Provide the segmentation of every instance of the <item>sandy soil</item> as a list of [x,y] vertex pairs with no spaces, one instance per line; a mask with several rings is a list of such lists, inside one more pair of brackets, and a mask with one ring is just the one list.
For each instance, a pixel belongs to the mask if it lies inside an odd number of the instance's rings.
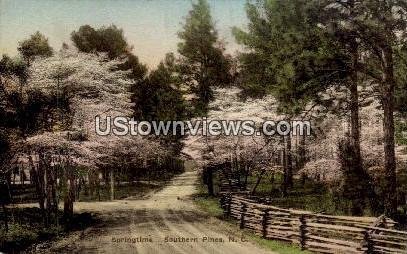
[[[75,210],[79,212],[90,212],[95,213],[100,221],[96,226],[89,228],[82,232],[75,232],[64,238],[57,241],[36,246],[34,253],[139,253],[145,254],[160,253],[195,253],[199,254],[209,253],[218,254],[231,253],[235,254],[258,253],[270,253],[249,242],[238,232],[231,232],[224,222],[210,217],[198,210],[192,202],[190,196],[196,191],[197,171],[189,171],[177,177],[165,188],[141,200],[129,199],[111,202],[83,202],[75,204]],[[184,242],[175,242],[170,240],[184,240]],[[191,242],[186,242],[186,238]]]

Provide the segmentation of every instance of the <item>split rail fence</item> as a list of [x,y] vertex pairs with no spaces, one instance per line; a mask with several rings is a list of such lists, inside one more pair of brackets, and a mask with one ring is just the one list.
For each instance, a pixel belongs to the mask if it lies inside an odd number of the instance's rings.
[[266,202],[260,203],[256,200],[245,195],[228,193],[222,196],[220,202],[226,216],[239,220],[241,229],[246,228],[252,230],[255,234],[267,239],[272,239],[281,240],[297,244],[303,249],[321,253],[353,253],[357,254],[384,253],[386,254],[407,253],[407,232],[393,229],[396,223],[392,220],[383,216],[379,217],[362,217],[334,216],[318,214],[300,210],[284,209],[270,205]]

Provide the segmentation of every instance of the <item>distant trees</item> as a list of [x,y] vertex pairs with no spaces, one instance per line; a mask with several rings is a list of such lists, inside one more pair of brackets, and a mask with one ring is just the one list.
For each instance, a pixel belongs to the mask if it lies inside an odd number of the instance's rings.
[[[170,53],[166,57],[158,66],[155,70],[151,71],[149,75],[140,82],[136,83],[132,86],[132,102],[134,102],[134,118],[147,121],[180,121],[185,120],[187,112],[184,99],[179,87],[179,79],[176,74],[176,68],[177,68],[174,55]],[[179,129],[177,135],[173,135],[173,129],[169,130],[170,135],[160,137],[169,145],[170,145],[175,153],[179,153],[181,149],[181,143],[179,142],[182,137]]]
[[228,60],[225,56],[222,44],[219,40],[210,12],[209,6],[206,0],[200,0],[193,4],[193,7],[186,18],[183,29],[178,35],[182,41],[178,44],[180,76],[183,82],[197,98],[194,105],[198,114],[206,113],[208,104],[213,98],[213,94],[212,87],[217,86],[221,86],[230,83],[231,79],[230,74],[230,64]]
[[47,57],[52,55],[53,54],[53,50],[50,46],[47,38],[42,34],[38,31],[37,32],[30,36],[30,38],[20,42],[19,45],[18,50],[23,57],[27,62],[29,64],[35,56],[42,56]]
[[173,54],[167,54],[165,60],[160,63],[157,68],[150,73],[144,81],[138,84],[133,87],[134,91],[133,95],[135,104],[135,117],[146,120],[155,120],[159,119],[164,120],[182,120],[185,114],[182,96],[179,90],[179,83],[175,73],[175,59]]

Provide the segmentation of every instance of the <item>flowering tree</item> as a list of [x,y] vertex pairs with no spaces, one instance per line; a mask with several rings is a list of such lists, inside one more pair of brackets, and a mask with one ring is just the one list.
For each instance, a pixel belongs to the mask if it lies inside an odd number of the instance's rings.
[[45,179],[52,174],[50,170],[54,165],[62,169],[62,175],[55,175],[53,180],[46,181],[56,184],[56,179],[64,179],[62,185],[66,187],[64,195],[66,215],[71,216],[73,211],[74,192],[77,174],[73,171],[79,167],[87,168],[89,173],[108,164],[111,168],[121,163],[117,161],[118,152],[129,159],[129,163],[135,163],[144,157],[155,157],[164,156],[165,152],[157,141],[151,140],[146,140],[140,137],[127,136],[121,137],[113,135],[98,136],[95,129],[95,116],[131,116],[131,108],[129,88],[131,83],[126,72],[117,70],[120,61],[110,60],[103,54],[99,55],[82,53],[68,49],[63,49],[52,57],[35,60],[31,65],[29,71],[30,75],[27,89],[54,96],[59,99],[65,99],[69,101],[69,108],[68,113],[60,112],[50,119],[54,126],[52,132],[41,133],[27,139],[27,147],[26,154],[32,158],[38,158],[32,160],[38,176],[37,185],[41,188],[40,193],[44,193],[46,205],[53,194],[47,191],[47,185],[41,183],[45,173]]
[[[218,135],[220,136],[208,136],[188,137],[185,142],[184,153],[188,154],[196,160],[202,168],[229,163],[237,173],[244,172],[247,181],[247,176],[252,173],[258,173],[258,182],[253,190],[255,190],[263,175],[268,170],[276,170],[275,165],[279,152],[282,148],[281,139],[275,138],[268,138],[261,136],[245,136],[240,134],[236,136]],[[278,120],[283,117],[275,113],[275,101],[271,96],[261,99],[249,99],[243,102],[239,96],[241,90],[237,88],[219,88],[214,91],[215,96],[215,100],[209,104],[209,109],[207,118],[207,122],[214,120],[236,121],[251,120],[257,125],[267,119]]]

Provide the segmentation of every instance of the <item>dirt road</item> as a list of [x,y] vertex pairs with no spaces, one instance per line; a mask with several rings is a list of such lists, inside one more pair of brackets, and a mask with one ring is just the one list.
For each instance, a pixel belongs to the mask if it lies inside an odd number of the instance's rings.
[[190,197],[196,190],[197,171],[189,171],[177,177],[164,189],[151,195],[143,200],[135,200],[129,199],[112,202],[76,203],[75,210],[79,212],[88,212],[97,213],[101,222],[97,225],[82,232],[74,233],[65,238],[53,243],[36,247],[38,253],[139,253],[143,254],[168,253],[193,253],[202,254],[207,253],[220,254],[231,253],[235,254],[258,253],[270,253],[249,242],[238,232],[229,232],[223,221],[211,218],[198,210],[194,205]]

